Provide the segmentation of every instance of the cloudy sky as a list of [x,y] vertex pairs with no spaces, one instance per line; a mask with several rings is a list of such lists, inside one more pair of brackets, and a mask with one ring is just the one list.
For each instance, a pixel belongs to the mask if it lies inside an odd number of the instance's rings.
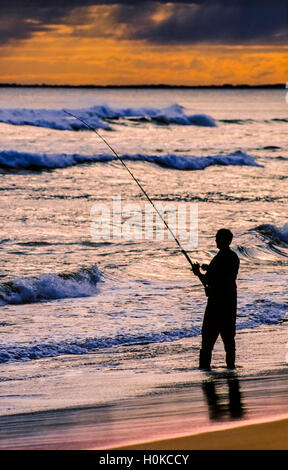
[[253,84],[274,83],[284,83],[288,81],[288,2],[283,0],[185,0],[179,1],[117,0],[0,0],[0,83],[92,84],[98,85],[151,84],[204,85],[230,83],[234,84],[245,83]]

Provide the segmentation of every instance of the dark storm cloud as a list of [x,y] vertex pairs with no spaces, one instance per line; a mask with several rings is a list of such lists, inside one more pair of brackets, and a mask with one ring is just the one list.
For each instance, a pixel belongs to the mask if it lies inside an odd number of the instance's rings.
[[209,0],[205,2],[200,2],[181,5],[174,3],[170,9],[169,16],[161,21],[144,27],[136,27],[133,31],[133,25],[130,25],[132,38],[145,39],[151,42],[163,44],[212,43],[226,44],[259,43],[288,44],[288,3],[283,1],[242,1],[236,2],[224,0]]
[[[46,30],[48,25],[55,24],[60,24],[73,8],[77,7],[81,2],[73,0],[71,1],[67,1],[23,0],[1,0],[0,5],[0,40],[2,44],[11,40],[24,39],[29,38],[34,32]],[[85,0],[81,3],[86,3]],[[91,1],[90,4],[95,3]]]
[[[10,41],[30,38],[35,32],[44,31],[50,26],[64,23],[67,18],[76,8],[100,5],[114,6],[111,10],[111,21],[115,23],[115,28],[121,24],[123,39],[143,39],[152,43],[171,44],[216,43],[222,44],[259,43],[288,44],[288,11],[287,2],[282,0],[243,1],[213,0],[152,1],[146,0],[41,0],[0,0],[0,40],[2,45]],[[76,15],[73,20],[73,25],[82,24],[84,20],[89,21],[89,16]],[[155,15],[161,6],[166,14],[155,19]],[[93,32],[93,24],[91,24],[90,33]]]

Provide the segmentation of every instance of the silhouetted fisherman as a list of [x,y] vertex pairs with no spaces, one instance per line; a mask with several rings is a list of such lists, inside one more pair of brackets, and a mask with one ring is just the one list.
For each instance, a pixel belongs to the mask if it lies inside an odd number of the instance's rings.
[[211,362],[212,351],[219,334],[223,341],[226,353],[226,364],[229,369],[235,369],[235,334],[237,303],[237,289],[236,282],[239,266],[239,259],[236,253],[229,248],[233,238],[232,231],[225,229],[220,229],[216,235],[216,243],[219,250],[218,254],[214,257],[209,265],[202,265],[201,269],[207,272],[205,274],[201,273],[199,263],[193,263],[193,273],[198,276],[204,286],[208,299],[202,327],[202,344],[200,352],[199,368],[209,370]]

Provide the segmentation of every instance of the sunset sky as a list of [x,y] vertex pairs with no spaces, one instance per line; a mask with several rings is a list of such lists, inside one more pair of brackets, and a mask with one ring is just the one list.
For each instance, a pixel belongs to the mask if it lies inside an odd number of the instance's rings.
[[174,1],[118,0],[1,0],[0,7],[0,83],[38,84],[105,85],[146,84],[199,85],[286,83],[288,78],[288,2],[281,0],[232,1],[224,0],[192,0]]

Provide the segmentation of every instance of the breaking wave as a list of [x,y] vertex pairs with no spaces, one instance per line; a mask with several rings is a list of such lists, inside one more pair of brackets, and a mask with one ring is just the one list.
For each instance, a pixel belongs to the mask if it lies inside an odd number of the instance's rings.
[[[141,107],[143,108],[123,108],[121,109],[113,108],[106,104],[86,108],[71,110],[66,110],[87,121],[90,126],[94,128],[110,129],[109,123],[116,122],[120,119],[138,121],[145,121],[149,122],[170,125],[168,124],[189,125],[215,127],[216,123],[212,117],[205,114],[198,114],[186,115],[182,106],[175,104],[165,108]],[[0,109],[0,122],[15,125],[29,125],[60,130],[79,130],[83,129],[87,130],[85,124],[66,114],[64,109],[60,110],[46,109],[32,109],[20,108],[18,109]]]
[[[5,150],[0,152],[0,168],[7,169],[19,169],[38,170],[64,168],[79,164],[103,162],[102,163],[114,161],[117,157],[107,154],[88,155],[74,154],[38,154],[14,151],[12,150]],[[133,155],[125,154],[120,157],[124,160],[139,161],[153,163],[166,168],[181,170],[202,170],[212,165],[262,166],[255,162],[255,158],[241,151],[238,151],[227,155],[203,156],[184,156],[172,154],[162,155],[157,155],[137,154]]]
[[256,227],[255,230],[263,236],[270,241],[279,244],[280,243],[288,244],[288,222],[281,227],[278,227],[272,224],[263,224]]
[[0,283],[0,305],[13,304],[24,304],[43,301],[67,298],[84,297],[94,295],[97,291],[97,284],[100,280],[100,273],[96,265],[89,268],[83,268],[74,273],[44,274],[38,277],[24,278],[17,278],[13,281]]

